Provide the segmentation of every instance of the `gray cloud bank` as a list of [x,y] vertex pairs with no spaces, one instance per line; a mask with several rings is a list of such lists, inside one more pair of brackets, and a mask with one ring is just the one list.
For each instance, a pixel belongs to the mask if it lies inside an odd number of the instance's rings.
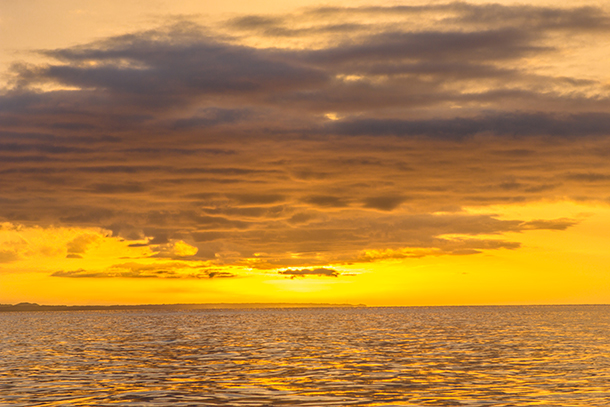
[[[473,215],[462,211],[463,207],[567,199],[608,203],[610,199],[610,112],[608,79],[585,71],[564,71],[562,55],[583,42],[610,34],[610,16],[602,9],[591,7],[566,8],[451,3],[415,6],[340,8],[322,7],[279,16],[245,16],[225,22],[216,34],[190,21],[114,37],[70,48],[40,51],[50,59],[46,65],[13,64],[10,87],[0,93],[0,219],[27,224],[106,227],[124,239],[158,245],[178,238],[198,247],[195,259],[267,269],[290,267],[291,275],[322,275],[328,262],[373,261],[377,259],[477,253],[483,250],[518,249],[519,243],[487,236],[538,229],[562,231],[578,222],[573,219],[503,221],[496,215]],[[173,278],[175,271],[128,268],[106,271],[103,276]],[[73,241],[68,255],[78,260],[89,240]],[[62,277],[94,277],[81,270],[56,272]],[[203,271],[191,278],[209,278],[215,276]],[[3,261],[13,261],[12,253],[4,250]],[[272,46],[249,45],[252,39]],[[535,59],[545,59],[545,67],[535,65]],[[380,250],[376,255],[362,253],[366,249]]]

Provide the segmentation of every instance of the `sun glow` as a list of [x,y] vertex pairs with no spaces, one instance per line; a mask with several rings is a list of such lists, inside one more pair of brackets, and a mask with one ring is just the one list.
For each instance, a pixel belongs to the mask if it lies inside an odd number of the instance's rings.
[[[578,224],[566,230],[533,230],[505,233],[501,238],[520,243],[520,248],[495,250],[480,249],[477,253],[454,255],[417,249],[365,250],[362,256],[363,262],[319,268],[258,271],[187,258],[197,253],[196,248],[181,240],[160,248],[144,244],[134,244],[112,236],[109,231],[95,228],[40,228],[4,223],[0,232],[3,259],[0,289],[3,297],[17,302],[25,292],[35,301],[47,303],[108,303],[205,302],[215,299],[238,298],[256,301],[353,301],[375,305],[437,305],[497,303],[508,304],[606,301],[610,259],[605,250],[608,243],[606,231],[610,228],[610,207],[564,201],[537,204],[468,208],[467,212],[474,214],[494,212],[504,219],[518,218],[530,222],[543,217],[577,219]],[[171,257],[159,258],[159,252]]]

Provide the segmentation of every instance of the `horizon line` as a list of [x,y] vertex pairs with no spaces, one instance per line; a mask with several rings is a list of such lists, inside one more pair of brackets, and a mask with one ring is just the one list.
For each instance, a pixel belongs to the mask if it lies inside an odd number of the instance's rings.
[[51,311],[55,310],[60,311],[80,310],[127,309],[135,310],[140,309],[181,309],[212,309],[235,308],[247,309],[248,308],[421,308],[426,307],[430,308],[451,307],[513,307],[536,306],[542,307],[551,306],[608,306],[608,303],[565,303],[547,304],[535,303],[513,304],[460,304],[428,305],[375,305],[371,306],[366,304],[303,302],[252,302],[240,303],[226,302],[204,303],[168,303],[146,304],[76,305],[51,305],[25,302],[21,302],[16,304],[4,304],[0,303],[0,312],[5,311]]

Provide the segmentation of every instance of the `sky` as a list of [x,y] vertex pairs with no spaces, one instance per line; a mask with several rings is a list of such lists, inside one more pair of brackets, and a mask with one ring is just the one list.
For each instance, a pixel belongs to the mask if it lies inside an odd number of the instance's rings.
[[606,67],[610,50],[610,5],[605,2],[586,2],[304,1],[144,1],[0,0],[0,303],[36,302],[42,304],[124,304],[242,302],[327,302],[383,306],[610,303],[610,75]]

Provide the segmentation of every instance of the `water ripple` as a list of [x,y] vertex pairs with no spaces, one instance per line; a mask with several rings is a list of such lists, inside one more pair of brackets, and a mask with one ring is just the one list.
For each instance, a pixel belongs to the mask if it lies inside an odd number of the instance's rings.
[[607,406],[610,399],[610,306],[539,306],[535,307],[464,307],[204,310],[196,311],[115,311],[29,312],[0,314],[0,406],[138,406],[161,405],[184,406],[466,406]]

